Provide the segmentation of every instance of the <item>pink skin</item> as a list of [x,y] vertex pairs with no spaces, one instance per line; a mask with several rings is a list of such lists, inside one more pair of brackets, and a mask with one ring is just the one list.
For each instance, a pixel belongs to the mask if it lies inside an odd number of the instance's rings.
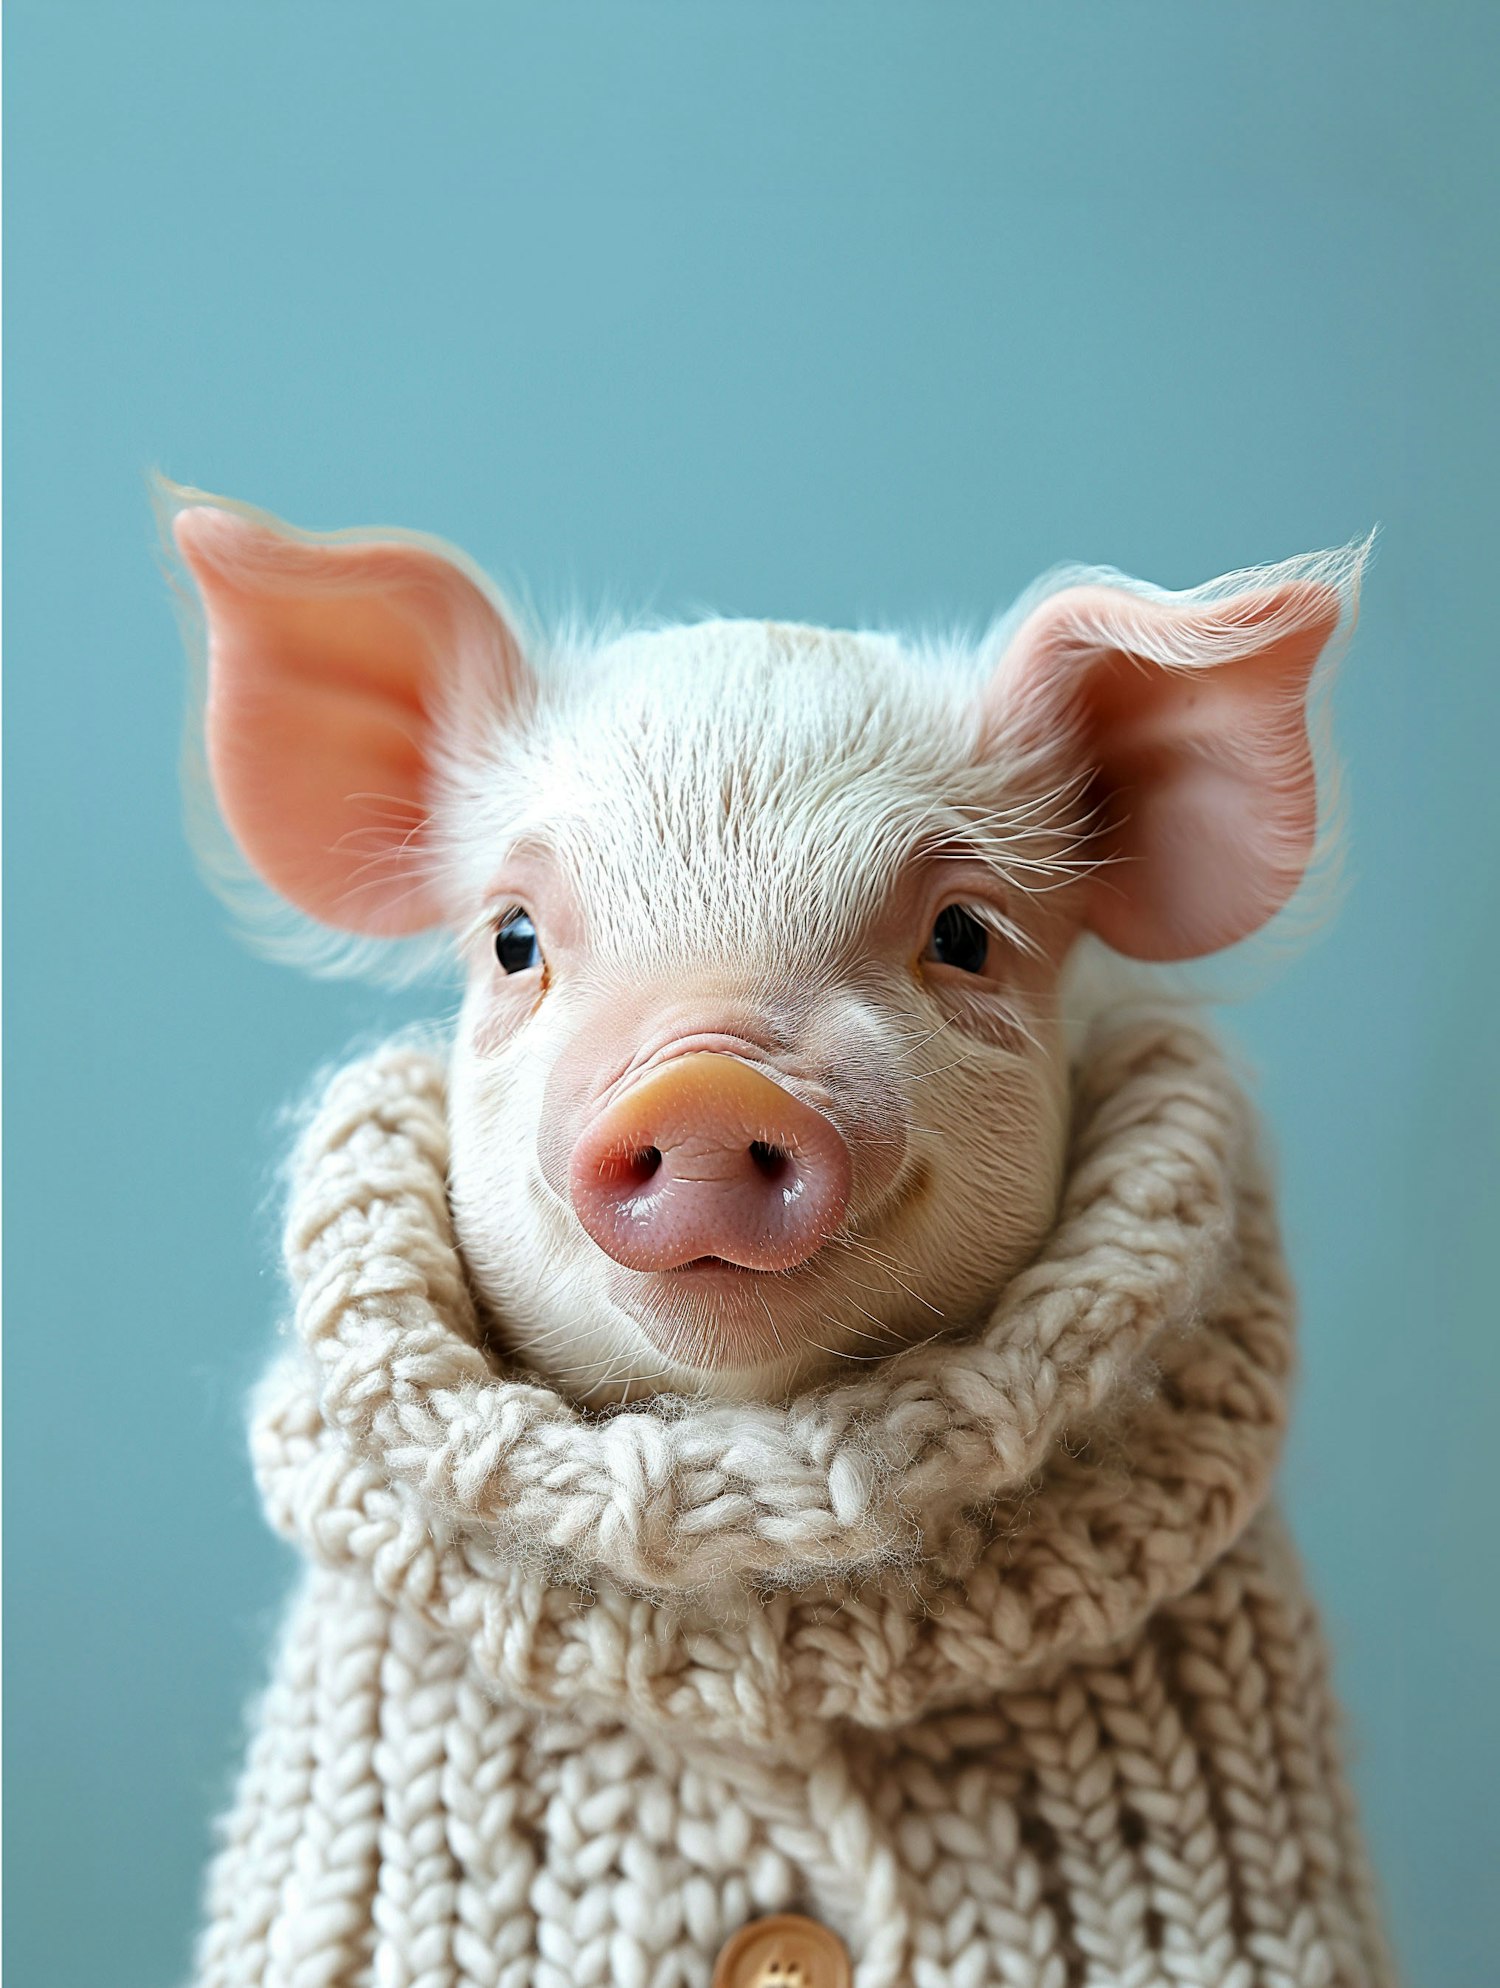
[[679,1042],[657,1068],[591,1121],[574,1147],[569,1169],[569,1196],[584,1228],[604,1252],[630,1270],[678,1270],[707,1259],[753,1271],[787,1271],[808,1260],[833,1235],[847,1207],[852,1170],[848,1147],[830,1118],[801,1103],[734,1053],[711,1053]]

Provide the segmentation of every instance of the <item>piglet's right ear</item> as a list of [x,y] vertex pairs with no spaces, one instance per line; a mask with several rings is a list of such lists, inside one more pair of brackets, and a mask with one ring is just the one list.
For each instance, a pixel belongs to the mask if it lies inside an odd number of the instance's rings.
[[430,541],[345,535],[320,537],[212,504],[191,504],[174,518],[175,541],[201,593],[208,633],[207,757],[218,805],[241,851],[262,879],[302,912],[345,931],[376,937],[409,935],[441,922],[445,912],[434,877],[430,826],[441,723],[470,699],[507,711],[526,696],[531,682],[518,643],[479,577]]

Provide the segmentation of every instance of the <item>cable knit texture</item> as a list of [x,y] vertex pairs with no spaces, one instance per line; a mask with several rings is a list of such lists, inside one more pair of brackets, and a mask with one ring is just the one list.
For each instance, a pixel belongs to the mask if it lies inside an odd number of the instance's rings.
[[1052,1238],[975,1337],[925,1346],[781,1407],[665,1402],[589,1416],[487,1348],[450,1230],[443,1063],[419,1046],[394,1044],[335,1077],[295,1154],[286,1236],[296,1331],[256,1400],[252,1453],[270,1519],[308,1558],[210,1882],[201,1988],[706,1988],[718,1948],[750,1917],[799,1909],[848,1942],[858,1988],[1364,1987],[1391,1979],[1335,1742],[1321,1641],[1267,1495],[1284,1425],[1293,1310],[1248,1110],[1211,1042],[1177,1018],[1140,1019],[1096,1038],[1079,1067],[1067,1188]]

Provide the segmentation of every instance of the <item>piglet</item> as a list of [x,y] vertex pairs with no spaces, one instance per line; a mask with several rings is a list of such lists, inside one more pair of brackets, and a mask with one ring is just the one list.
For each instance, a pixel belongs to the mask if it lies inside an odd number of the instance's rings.
[[1053,1220],[1064,1160],[1076,970],[1087,941],[1138,963],[1195,960],[1252,935],[1288,902],[1313,857],[1320,817],[1306,706],[1315,666],[1352,609],[1361,549],[1308,557],[1172,594],[1098,569],[1052,574],[973,647],[756,621],[714,621],[587,639],[529,639],[484,575],[437,541],[397,532],[310,535],[238,506],[179,492],[173,528],[208,624],[206,754],[218,808],[245,861],[269,890],[316,926],[371,942],[448,934],[466,982],[451,1054],[451,1202],[456,1234],[498,1349],[589,1403],[660,1390],[728,1398],[782,1399],[830,1371],[975,1322],[1037,1249]]

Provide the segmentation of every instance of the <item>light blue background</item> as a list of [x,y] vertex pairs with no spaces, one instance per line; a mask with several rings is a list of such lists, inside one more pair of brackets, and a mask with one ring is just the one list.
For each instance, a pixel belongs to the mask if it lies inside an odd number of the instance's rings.
[[1353,806],[1354,885],[1337,926],[1235,1019],[1263,1073],[1305,1303],[1305,1371],[1287,1491],[1335,1638],[1366,1815],[1413,1982],[1467,1988],[1493,1976],[1497,1918],[1496,1297],[1496,618],[1496,12],[1492,5],[740,5],[96,4],[12,0],[9,10],[8,845],[9,1954],[16,1988],[167,1988],[185,1972],[209,1816],[224,1795],[288,1563],[261,1526],[242,1453],[241,1406],[279,1302],[270,1193],[278,1105],[354,1033],[425,1004],[302,979],[248,956],[189,865],[176,771],[184,676],[142,486],[148,464],[319,527],[392,521],[444,533],[535,599],[830,620],[985,617],[1058,558],[1104,559],[1174,586],[1384,526],[1360,635],[1337,701]]

